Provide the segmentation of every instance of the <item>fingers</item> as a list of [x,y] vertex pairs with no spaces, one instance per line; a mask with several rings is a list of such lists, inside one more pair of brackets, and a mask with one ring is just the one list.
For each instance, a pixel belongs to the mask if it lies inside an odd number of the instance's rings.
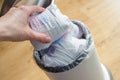
[[40,13],[44,11],[45,9],[41,7],[37,6],[20,6],[19,8],[27,12],[29,14],[27,15],[32,15],[34,13]]
[[22,12],[27,13],[25,14],[29,16],[32,15],[34,13],[40,13],[44,11],[45,9],[41,7],[37,6],[22,6],[18,7],[13,7],[9,10],[7,14],[9,14],[9,13],[21,10]]
[[30,32],[29,36],[30,40],[34,40],[38,41],[42,43],[49,43],[51,40],[51,38],[43,33],[38,32],[34,31],[31,29],[30,28]]

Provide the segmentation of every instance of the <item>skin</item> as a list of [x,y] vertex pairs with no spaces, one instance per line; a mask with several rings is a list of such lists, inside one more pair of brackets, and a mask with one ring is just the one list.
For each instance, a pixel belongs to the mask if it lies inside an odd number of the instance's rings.
[[30,16],[34,13],[40,13],[44,11],[45,9],[41,7],[35,6],[21,6],[17,8],[16,7],[12,7],[4,16],[0,17],[0,41],[12,41],[14,42],[19,41],[30,40],[34,40],[38,41],[42,43],[49,43],[51,40],[52,39],[48,36],[46,34],[34,31],[30,28],[29,23],[28,21]]

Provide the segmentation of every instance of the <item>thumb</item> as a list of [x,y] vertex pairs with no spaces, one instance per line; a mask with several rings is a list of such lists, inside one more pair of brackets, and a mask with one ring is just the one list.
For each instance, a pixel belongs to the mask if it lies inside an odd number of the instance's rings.
[[34,40],[38,41],[42,43],[49,43],[51,40],[51,38],[47,35],[41,32],[37,32],[31,29],[30,28],[30,32],[29,36],[30,40]]

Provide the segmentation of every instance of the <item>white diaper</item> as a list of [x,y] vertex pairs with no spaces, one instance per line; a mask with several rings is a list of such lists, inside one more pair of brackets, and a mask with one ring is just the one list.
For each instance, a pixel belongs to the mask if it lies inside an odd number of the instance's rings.
[[50,7],[50,8],[45,10],[44,12],[37,15],[31,17],[30,20],[30,24],[32,29],[38,32],[42,32],[50,36],[52,40],[50,43],[46,44],[41,43],[36,41],[31,41],[35,49],[35,50],[39,50],[44,49],[49,47],[52,43],[53,42],[60,38],[60,37],[64,35],[64,34],[72,23],[71,22],[68,18],[69,17],[67,17],[63,15],[62,14],[58,9],[54,7]]

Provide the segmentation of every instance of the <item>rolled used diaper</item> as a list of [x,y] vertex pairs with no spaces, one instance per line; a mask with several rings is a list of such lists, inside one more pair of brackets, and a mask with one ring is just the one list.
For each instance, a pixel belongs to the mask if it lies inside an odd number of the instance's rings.
[[50,7],[44,11],[44,12],[37,15],[31,17],[30,20],[30,24],[32,29],[38,32],[42,32],[50,36],[52,40],[51,43],[45,44],[35,41],[31,41],[35,49],[38,50],[44,49],[49,47],[51,44],[52,43],[58,39],[65,34],[65,33],[69,27],[71,25],[72,25],[71,21],[59,11],[55,5],[54,5]]

